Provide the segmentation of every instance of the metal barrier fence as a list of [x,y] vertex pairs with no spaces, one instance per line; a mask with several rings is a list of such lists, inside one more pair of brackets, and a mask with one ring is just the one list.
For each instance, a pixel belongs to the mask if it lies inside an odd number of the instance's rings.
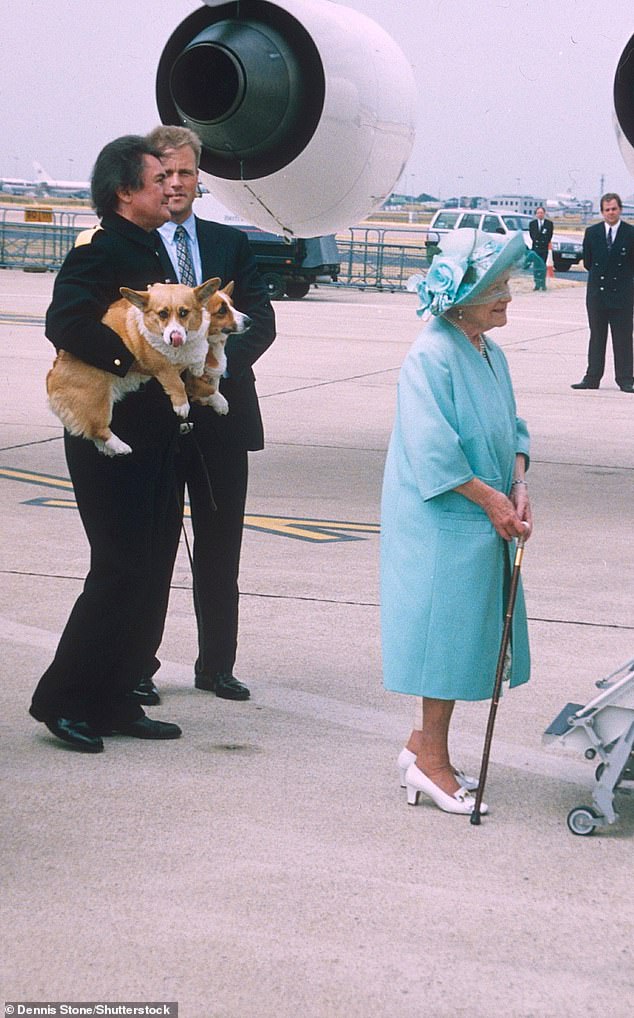
[[348,236],[337,236],[337,245],[340,256],[341,270],[337,285],[395,291],[405,289],[408,278],[415,273],[425,273],[428,267],[425,243],[427,231],[380,227],[355,227],[347,230]]
[[29,271],[56,271],[61,265],[67,253],[74,244],[77,234],[97,222],[95,215],[89,210],[64,211],[33,207],[22,208],[15,206],[0,208],[0,267],[23,269]]
[[[341,269],[337,284],[329,285],[395,291],[404,289],[409,275],[426,271],[427,265],[424,230],[364,226],[352,228],[337,237]],[[26,271],[57,271],[74,243],[78,233],[96,224],[96,216],[89,210],[66,211],[13,208],[0,208],[0,268],[22,269]],[[39,213],[45,221],[23,221],[26,213],[35,218]]]

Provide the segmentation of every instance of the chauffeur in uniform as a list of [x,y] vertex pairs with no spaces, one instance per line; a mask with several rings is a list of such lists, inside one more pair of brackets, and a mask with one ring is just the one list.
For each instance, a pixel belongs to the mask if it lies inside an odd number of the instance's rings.
[[545,208],[541,205],[536,208],[536,218],[529,223],[529,232],[532,242],[532,250],[539,256],[544,266],[537,265],[534,271],[535,290],[546,290],[546,263],[549,246],[553,233],[553,222],[545,217]]
[[587,228],[583,240],[583,260],[588,273],[586,304],[590,329],[587,370],[582,380],[572,385],[572,389],[598,389],[604,372],[608,325],[611,331],[616,381],[622,392],[634,393],[633,364],[634,268],[634,227],[621,220],[622,203],[618,193],[605,193],[601,199],[601,210],[604,221]]

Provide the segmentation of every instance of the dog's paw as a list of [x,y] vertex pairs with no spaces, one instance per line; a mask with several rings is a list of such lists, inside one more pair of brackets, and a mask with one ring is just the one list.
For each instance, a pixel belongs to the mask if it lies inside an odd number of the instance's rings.
[[190,411],[190,404],[187,402],[181,405],[174,406],[174,410],[177,415],[185,420],[188,416]]
[[229,410],[229,404],[225,397],[221,393],[217,392],[208,398],[208,403],[215,411],[217,413],[221,415],[226,415]]
[[99,452],[107,456],[112,457],[119,455],[127,455],[132,452],[132,448],[126,443],[114,435],[106,441],[95,439],[94,443]]

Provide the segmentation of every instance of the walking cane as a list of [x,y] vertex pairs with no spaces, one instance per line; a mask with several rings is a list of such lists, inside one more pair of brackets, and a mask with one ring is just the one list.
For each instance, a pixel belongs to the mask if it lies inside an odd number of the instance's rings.
[[470,817],[471,825],[481,825],[481,807],[486,779],[494,726],[501,690],[506,654],[511,633],[511,627],[526,536],[522,535],[518,537],[502,637],[498,659],[494,687],[486,732],[481,766],[475,804]]

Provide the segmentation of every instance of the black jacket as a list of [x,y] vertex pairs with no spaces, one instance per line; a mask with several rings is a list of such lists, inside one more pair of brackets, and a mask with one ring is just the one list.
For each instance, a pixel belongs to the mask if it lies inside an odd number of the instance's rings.
[[[532,220],[529,225],[529,232],[532,242],[532,249],[540,255],[545,262],[548,251],[548,247],[552,238],[553,232],[553,224],[551,220],[544,218],[542,225],[538,219]],[[543,230],[539,227],[543,225]]]
[[615,235],[611,251],[608,254],[605,225],[603,221],[586,229],[583,241],[583,256],[584,266],[588,270],[587,301],[607,308],[620,309],[632,307],[634,300],[634,227],[621,220]]
[[[68,254],[58,273],[53,290],[52,302],[46,314],[46,335],[58,350],[65,349],[87,363],[121,377],[127,373],[134,359],[117,334],[100,322],[106,310],[120,296],[119,287],[125,286],[140,290],[146,289],[148,285],[166,280],[164,261],[167,256],[158,233],[146,231],[113,212],[103,217],[100,227],[85,231],[77,238],[76,245]],[[178,435],[179,418],[174,413],[169,399],[158,382],[153,378],[115,405],[113,411],[113,431],[136,450],[151,447],[163,447]]]
[[65,349],[87,363],[123,377],[135,359],[115,333],[100,322],[111,303],[120,298],[119,287],[124,286],[140,290],[146,289],[149,284],[166,280],[164,260],[166,256],[160,237],[154,232],[149,233],[113,212],[104,216],[100,227],[80,234],[73,249],[69,252],[56,278],[52,300],[46,316],[46,334],[57,349]]

